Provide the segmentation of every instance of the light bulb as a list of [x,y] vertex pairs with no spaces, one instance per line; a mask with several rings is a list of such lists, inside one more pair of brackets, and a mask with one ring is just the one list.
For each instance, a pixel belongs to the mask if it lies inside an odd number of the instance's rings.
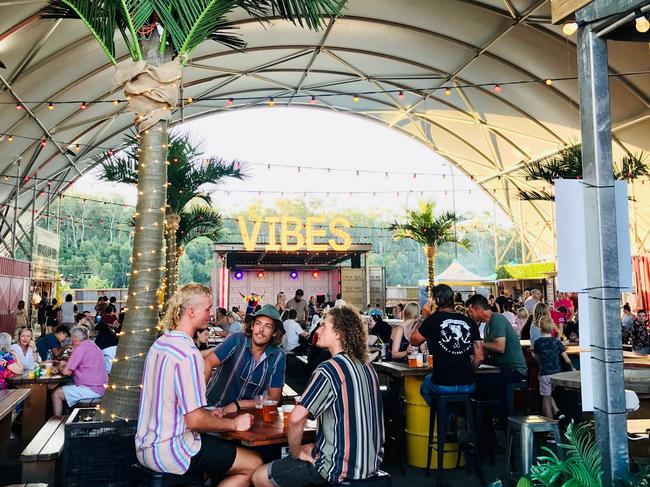
[[562,29],[564,34],[568,36],[572,35],[577,31],[579,26],[576,22],[568,22],[566,23],[565,23]]
[[645,33],[649,31],[650,29],[650,22],[643,14],[635,19],[635,22],[636,30],[641,33]]

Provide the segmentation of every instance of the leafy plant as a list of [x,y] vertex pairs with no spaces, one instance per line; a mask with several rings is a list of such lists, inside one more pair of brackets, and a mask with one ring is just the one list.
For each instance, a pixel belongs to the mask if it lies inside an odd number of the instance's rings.
[[[555,155],[522,164],[522,170],[528,179],[535,181],[544,181],[552,187],[556,179],[579,179],[583,178],[582,169],[582,151],[580,143],[563,148]],[[624,156],[619,164],[614,164],[614,179],[630,181],[646,176],[650,176],[650,172],[646,163],[646,156],[643,152],[638,154]],[[547,201],[554,201],[555,197],[552,192],[542,188],[542,190],[521,190],[519,194],[520,199],[530,201],[534,200]]]

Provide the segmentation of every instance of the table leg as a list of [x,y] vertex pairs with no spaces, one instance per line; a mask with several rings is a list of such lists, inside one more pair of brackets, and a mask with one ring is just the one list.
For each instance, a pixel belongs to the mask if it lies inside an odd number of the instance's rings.
[[47,388],[47,384],[42,384],[36,383],[25,387],[31,388],[31,393],[26,399],[24,404],[23,419],[23,444],[26,445],[31,441],[46,422]]
[[0,463],[3,463],[8,460],[8,448],[10,440],[11,431],[11,427],[12,413],[8,413],[5,417],[0,420]]

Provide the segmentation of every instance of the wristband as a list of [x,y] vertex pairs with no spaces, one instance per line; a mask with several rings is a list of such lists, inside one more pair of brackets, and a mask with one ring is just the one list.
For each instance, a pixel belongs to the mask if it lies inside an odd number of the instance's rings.
[[235,399],[234,403],[236,407],[236,412],[239,413],[241,408],[240,407],[239,402],[236,400]]

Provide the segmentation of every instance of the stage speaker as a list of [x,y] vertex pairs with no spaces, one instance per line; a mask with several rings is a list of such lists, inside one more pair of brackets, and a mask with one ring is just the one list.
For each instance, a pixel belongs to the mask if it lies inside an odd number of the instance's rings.
[[226,267],[230,270],[236,268],[237,264],[236,254],[232,254],[228,253],[226,259]]
[[356,269],[361,268],[361,256],[360,254],[356,254],[351,257],[351,267]]

